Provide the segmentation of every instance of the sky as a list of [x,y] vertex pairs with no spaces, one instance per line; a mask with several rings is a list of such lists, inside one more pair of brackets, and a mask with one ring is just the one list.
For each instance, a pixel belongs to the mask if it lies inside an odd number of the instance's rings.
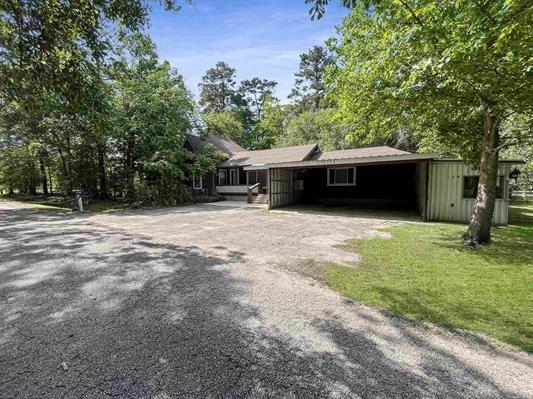
[[255,77],[277,81],[278,85],[274,94],[283,102],[288,102],[287,97],[294,83],[294,73],[298,71],[299,55],[306,52],[314,46],[323,44],[324,40],[335,35],[335,26],[339,25],[348,11],[340,5],[340,1],[332,1],[323,19],[312,21],[308,13],[309,7],[304,0],[193,0],[191,6],[182,0],[182,10],[178,13],[167,12],[155,6],[151,13],[151,25],[147,31],[156,44],[160,58],[168,60],[183,76],[188,89],[198,98],[198,85],[206,70],[214,66],[217,61],[223,61],[237,70],[237,82]]

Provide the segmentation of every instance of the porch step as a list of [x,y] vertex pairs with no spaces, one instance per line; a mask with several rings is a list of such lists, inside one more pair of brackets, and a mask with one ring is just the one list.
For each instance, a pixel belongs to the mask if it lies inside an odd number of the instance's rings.
[[258,194],[256,197],[255,195],[252,201],[254,203],[267,204],[268,202],[268,195],[264,194]]

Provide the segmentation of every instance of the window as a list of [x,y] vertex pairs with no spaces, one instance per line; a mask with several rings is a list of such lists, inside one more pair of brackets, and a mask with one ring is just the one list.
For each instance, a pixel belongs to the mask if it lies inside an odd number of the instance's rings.
[[350,168],[328,168],[327,185],[330,186],[354,186],[356,179],[356,167]]
[[248,185],[252,185],[258,182],[258,172],[256,171],[248,171]]
[[230,169],[230,172],[229,185],[239,185],[239,170],[237,169]]
[[201,190],[203,188],[202,185],[202,178],[200,175],[197,179],[194,175],[193,178],[193,189]]
[[[465,176],[463,182],[463,198],[467,199],[470,198],[477,198],[477,193],[479,180],[479,176]],[[497,183],[496,198],[500,199],[504,198],[503,192],[504,186],[504,176],[498,176]]]
[[224,186],[227,185],[227,171],[225,170],[219,170],[219,184],[220,186]]

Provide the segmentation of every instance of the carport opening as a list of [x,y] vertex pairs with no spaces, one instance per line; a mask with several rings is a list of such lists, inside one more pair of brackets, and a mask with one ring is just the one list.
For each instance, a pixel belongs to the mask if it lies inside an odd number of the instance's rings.
[[293,204],[318,206],[323,207],[333,207],[367,210],[385,210],[404,211],[411,214],[421,214],[423,209],[425,183],[419,171],[425,166],[414,163],[400,163],[396,164],[382,164],[350,166],[338,166],[327,168],[310,168],[293,170],[294,188]]

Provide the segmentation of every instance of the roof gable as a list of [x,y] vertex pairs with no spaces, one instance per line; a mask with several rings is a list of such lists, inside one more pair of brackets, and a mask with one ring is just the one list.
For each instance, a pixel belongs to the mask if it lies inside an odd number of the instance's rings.
[[233,154],[244,150],[241,146],[231,140],[219,135],[213,134],[209,134],[207,138],[204,141],[201,137],[193,135],[188,135],[187,139],[192,149],[195,154],[200,154],[203,150],[206,144],[211,144],[218,150],[224,153],[229,156]]

